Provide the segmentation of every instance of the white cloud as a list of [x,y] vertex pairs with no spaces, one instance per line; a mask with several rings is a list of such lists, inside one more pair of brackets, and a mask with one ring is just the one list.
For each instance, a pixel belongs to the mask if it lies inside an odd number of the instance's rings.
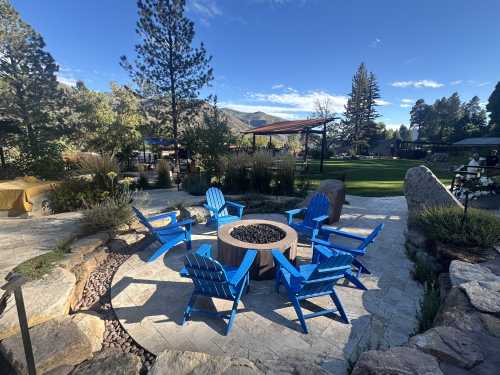
[[370,47],[373,48],[377,48],[381,46],[382,44],[382,43],[381,39],[377,38],[376,38],[370,43]]
[[285,85],[283,84],[276,84],[272,86],[272,89],[280,89],[285,87]]
[[402,103],[404,104],[400,104],[400,107],[403,108],[409,108],[413,106],[410,104],[406,104]]
[[221,107],[225,107],[244,112],[255,112],[260,111],[283,118],[290,119],[305,118],[315,110],[315,101],[327,98],[331,104],[333,111],[340,113],[344,111],[344,106],[347,102],[347,97],[343,96],[333,95],[324,91],[310,91],[306,93],[301,93],[288,87],[286,92],[280,93],[248,93],[248,98],[245,103],[227,102],[220,103]]
[[444,86],[444,84],[438,82],[433,80],[420,80],[416,81],[396,81],[391,84],[394,87],[407,88],[405,87],[424,88],[439,88]]
[[453,85],[458,85],[464,82],[462,81],[464,80],[453,80],[455,81],[451,81],[450,84]]
[[379,99],[377,99],[376,101],[375,99],[375,103],[380,106],[387,106],[393,104],[390,102],[385,100]]
[[63,84],[74,87],[76,86],[77,81],[75,78],[67,76],[64,76],[60,74],[57,74],[57,81]]
[[407,104],[411,104],[415,102],[415,100],[414,99],[404,98],[400,101],[403,103]]
[[210,26],[210,19],[214,18],[214,17],[222,15],[222,11],[220,9],[217,5],[215,0],[190,0],[187,5],[187,9],[199,15],[201,23],[206,26]]
[[488,81],[486,82],[481,82],[476,85],[479,87],[481,87],[486,86],[492,83]]
[[347,96],[339,96],[330,94],[324,91],[312,91],[305,93],[300,93],[295,90],[280,94],[254,93],[251,98],[259,102],[266,102],[274,104],[289,106],[292,109],[299,112],[313,112],[315,107],[315,101],[327,98],[332,104],[332,109],[337,112],[341,112],[344,110],[344,106],[347,102]]

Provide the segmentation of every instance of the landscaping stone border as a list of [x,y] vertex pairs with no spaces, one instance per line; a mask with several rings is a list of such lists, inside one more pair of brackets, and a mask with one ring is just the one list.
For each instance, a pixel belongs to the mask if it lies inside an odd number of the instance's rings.
[[362,353],[352,371],[353,375],[369,374],[373,375],[392,374],[443,374],[447,375],[462,374],[487,374],[496,375],[500,366],[500,358],[497,351],[500,346],[500,256],[498,255],[489,261],[475,264],[456,259],[451,261],[448,268],[435,253],[435,249],[422,233],[411,227],[406,234],[406,248],[411,259],[425,264],[438,274],[441,304],[431,329],[414,336],[404,346],[383,350],[372,350]]

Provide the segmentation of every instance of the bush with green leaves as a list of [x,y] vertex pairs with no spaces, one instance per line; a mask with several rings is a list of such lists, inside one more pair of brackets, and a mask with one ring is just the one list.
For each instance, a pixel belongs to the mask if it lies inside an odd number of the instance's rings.
[[109,196],[101,202],[91,205],[90,208],[84,211],[82,221],[84,229],[89,233],[105,230],[115,230],[124,225],[131,225],[134,220],[134,215],[131,207],[132,197],[131,193],[127,190],[125,190],[114,196]]
[[440,207],[436,208],[430,208],[423,211],[415,221],[429,239],[461,248],[489,248],[500,243],[500,218],[495,215],[479,209],[469,209],[464,221],[464,213],[462,209],[457,207]]
[[284,154],[277,158],[277,167],[275,179],[276,181],[276,193],[283,195],[291,195],[294,193],[295,171],[295,159],[292,155],[288,154]]
[[190,194],[198,196],[204,195],[210,186],[209,177],[205,174],[192,173],[187,175],[184,179],[182,183],[183,189]]
[[160,159],[158,162],[157,167],[158,178],[157,179],[156,186],[159,188],[170,188],[172,185],[172,183],[170,175],[171,167],[168,161],[164,159]]
[[252,187],[250,177],[248,171],[251,165],[251,157],[245,153],[236,153],[238,154],[233,154],[226,158],[224,164],[224,181],[223,186],[225,191],[229,193],[243,193],[251,190]]
[[86,174],[91,175],[94,183],[98,189],[105,190],[111,190],[114,186],[120,173],[120,167],[118,162],[112,154],[105,154],[101,155],[86,155],[78,160],[79,172],[81,174]]
[[249,157],[250,163],[250,173],[251,183],[253,188],[255,192],[262,193],[271,193],[271,184],[273,177],[273,173],[272,169],[273,163],[273,156],[271,152],[267,151],[258,151]]
[[109,194],[99,189],[97,189],[92,181],[81,178],[69,178],[58,184],[48,195],[48,199],[49,207],[53,213],[59,213],[79,210],[84,208],[89,205],[97,203],[103,200]]

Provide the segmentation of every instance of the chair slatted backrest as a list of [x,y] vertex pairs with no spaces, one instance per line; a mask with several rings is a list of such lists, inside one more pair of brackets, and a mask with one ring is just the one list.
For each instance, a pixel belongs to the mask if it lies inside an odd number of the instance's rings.
[[188,254],[185,258],[185,266],[195,286],[195,290],[202,294],[212,296],[228,299],[234,298],[233,290],[230,285],[226,274],[221,264],[212,258],[194,253],[195,254]]
[[353,260],[353,256],[345,252],[338,251],[332,256],[319,263],[307,279],[302,282],[303,287],[300,291],[300,295],[306,295],[329,292],[332,288],[334,283],[343,277],[346,271],[350,269]]
[[379,235],[382,230],[385,224],[381,223],[371,232],[369,236],[367,236],[365,240],[358,246],[357,250],[359,250],[366,251],[366,247],[371,243],[374,242],[375,238]]
[[[220,189],[216,188],[217,187],[212,187],[207,190],[206,195],[206,200],[208,205],[218,210],[222,208],[225,204],[225,199],[223,194]],[[227,208],[224,208],[219,214],[219,216],[229,216]],[[215,216],[213,212],[210,212],[211,216]]]
[[315,227],[313,219],[323,215],[328,215],[329,205],[330,205],[329,201],[327,197],[324,193],[318,192],[320,193],[315,193],[310,202],[307,208],[304,219],[303,224],[307,227]]
[[149,231],[154,232],[154,228],[153,227],[149,222],[145,216],[143,215],[141,211],[134,207],[132,207],[132,209],[134,212],[140,223],[144,225]]

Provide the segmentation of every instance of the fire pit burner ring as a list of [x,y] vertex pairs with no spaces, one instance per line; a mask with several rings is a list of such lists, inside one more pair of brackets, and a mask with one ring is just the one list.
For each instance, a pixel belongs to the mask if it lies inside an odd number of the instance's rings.
[[234,228],[230,233],[232,237],[238,240],[254,244],[265,244],[270,243],[277,242],[286,237],[286,232],[276,226],[268,224],[252,224],[250,225],[242,225]]

